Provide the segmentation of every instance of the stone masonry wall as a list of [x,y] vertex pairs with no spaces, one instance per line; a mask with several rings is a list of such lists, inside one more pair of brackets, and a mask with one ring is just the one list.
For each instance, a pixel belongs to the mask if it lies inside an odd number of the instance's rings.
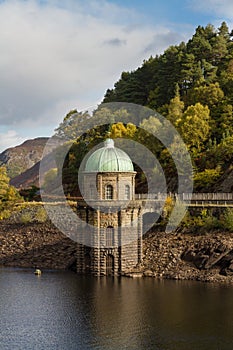
[[[119,273],[126,272],[138,265],[141,260],[142,256],[141,250],[142,246],[141,241],[141,221],[138,222],[138,208],[132,208],[119,210],[111,208],[110,212],[102,212],[99,210],[93,210],[80,201],[78,209],[79,216],[83,221],[88,223],[93,226],[93,231],[91,235],[95,241],[94,247],[99,247],[99,249],[91,247],[87,249],[84,245],[78,245],[77,256],[77,273],[84,273],[86,269],[85,266],[85,255],[89,254],[91,261],[91,272],[96,275],[106,275],[106,264],[109,254],[114,260],[114,275],[118,275]],[[108,247],[107,236],[107,231],[109,227],[112,228],[113,238],[113,244]]]

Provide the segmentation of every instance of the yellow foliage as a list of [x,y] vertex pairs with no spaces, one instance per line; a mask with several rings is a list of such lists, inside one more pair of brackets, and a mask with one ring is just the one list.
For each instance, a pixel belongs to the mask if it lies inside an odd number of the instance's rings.
[[173,209],[175,202],[174,204],[174,199],[170,196],[168,196],[165,201],[164,207],[163,210],[164,216],[167,217],[170,215]]
[[118,122],[120,123],[113,124],[111,128],[110,137],[113,138],[133,138],[134,135],[137,129],[135,125],[131,123],[129,123],[125,126],[122,122]]

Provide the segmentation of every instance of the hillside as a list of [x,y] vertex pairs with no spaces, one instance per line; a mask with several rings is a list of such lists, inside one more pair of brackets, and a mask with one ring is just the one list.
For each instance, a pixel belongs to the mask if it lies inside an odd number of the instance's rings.
[[[230,30],[224,21],[218,29],[209,23],[206,27],[198,26],[193,36],[186,43],[182,42],[178,45],[169,47],[163,54],[145,60],[139,69],[129,72],[122,72],[121,78],[114,84],[114,88],[106,91],[103,101],[107,103],[116,102],[124,102],[142,105],[160,113],[173,124],[186,144],[192,160],[194,171],[194,191],[212,192],[220,191],[229,192],[233,189],[233,57],[233,31]],[[167,155],[160,147],[154,152],[165,170],[170,167],[169,177],[171,178],[174,173]],[[144,138],[144,143],[153,153],[153,140],[148,141]],[[148,119],[144,124],[150,125]]]
[[[114,88],[106,91],[103,102],[123,102],[134,103],[155,109],[163,114],[167,112],[170,101],[174,97],[176,88],[178,87],[180,96],[186,107],[197,102],[207,105],[211,109],[211,113],[214,118],[222,112],[227,105],[232,105],[233,99],[233,91],[232,87],[233,73],[233,31],[230,32],[227,25],[224,21],[218,29],[209,23],[206,27],[198,26],[193,37],[189,39],[187,43],[182,42],[178,45],[167,48],[163,54],[144,60],[143,64],[135,70],[130,72],[122,72],[120,79],[114,84]],[[229,119],[226,128],[232,127],[232,114],[229,113]],[[219,104],[220,100],[225,103]]]
[[[90,130],[77,139],[75,144],[70,150],[64,165],[66,175],[74,169],[78,169],[83,156],[94,146],[99,142],[104,140],[109,132],[111,138],[128,138],[142,144],[155,155],[163,169],[168,187],[168,191],[177,191],[177,170],[169,149],[179,157],[180,163],[184,164],[176,139],[169,140],[169,147],[163,145],[154,135],[162,130],[163,125],[158,120],[156,113],[158,112],[175,127],[181,138],[185,143],[192,162],[194,173],[194,191],[201,192],[231,191],[233,187],[232,169],[233,165],[233,31],[230,30],[224,21],[218,29],[209,23],[206,27],[198,26],[193,36],[186,43],[182,42],[178,45],[169,47],[163,54],[144,60],[142,65],[134,71],[128,72],[122,72],[121,78],[114,84],[114,88],[106,91],[103,102],[94,113],[94,117],[103,122],[102,126]],[[75,110],[67,114],[57,130],[58,134],[71,140],[75,130],[85,129],[91,117],[87,112],[83,113]],[[139,126],[134,125],[135,116],[127,108],[127,103],[149,107],[151,111],[141,122]],[[114,114],[122,115],[122,122],[114,123]],[[127,102],[118,111],[114,102]],[[139,178],[143,189],[144,174],[140,173]],[[130,118],[123,117],[130,114]],[[156,168],[151,170],[156,172]]]
[[[17,188],[18,189],[27,189],[33,186],[39,187],[39,177],[40,161],[39,161],[31,167],[20,174],[16,176],[10,180],[10,184]],[[56,164],[55,164],[53,155],[50,154],[45,156],[44,161],[44,168],[47,172],[48,171],[52,168],[56,167]]]
[[38,162],[40,161],[43,153],[44,147],[49,138],[43,137],[28,140],[21,144],[15,147],[10,148],[4,151],[0,155],[0,166],[6,166],[9,177],[12,178],[24,172],[28,169],[32,167]]

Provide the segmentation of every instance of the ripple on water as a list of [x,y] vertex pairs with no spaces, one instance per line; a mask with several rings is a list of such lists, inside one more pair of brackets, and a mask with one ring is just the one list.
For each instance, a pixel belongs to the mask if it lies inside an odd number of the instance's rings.
[[233,346],[233,334],[232,330],[233,320],[233,298],[232,287],[205,284],[194,282],[158,281],[151,279],[122,279],[82,277],[70,272],[44,271],[42,276],[35,276],[32,269],[19,269],[1,268],[0,273],[0,350],[54,349],[69,350],[117,350],[121,349],[136,350],[163,350],[212,349],[231,350]]

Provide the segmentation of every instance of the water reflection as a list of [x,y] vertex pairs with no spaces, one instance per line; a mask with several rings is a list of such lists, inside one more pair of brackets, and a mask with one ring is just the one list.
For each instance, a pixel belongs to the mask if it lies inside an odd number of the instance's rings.
[[103,347],[107,345],[112,349],[117,347],[131,349],[167,349],[186,349],[188,345],[190,349],[219,349],[232,349],[233,341],[232,331],[233,319],[231,311],[233,302],[231,289],[221,286],[206,285],[201,283],[166,281],[159,282],[154,280],[108,280],[104,279],[95,285],[94,298],[90,309],[95,311],[92,321],[93,328],[99,336],[100,343]]
[[47,271],[39,278],[33,275],[32,270],[0,269],[0,330],[0,349],[26,349],[80,349],[84,350],[89,349],[113,350],[126,349],[130,350],[159,349],[180,350],[185,349],[233,349],[233,298],[232,287],[190,282],[164,281],[157,281],[153,279],[128,279],[80,277],[72,273]]

